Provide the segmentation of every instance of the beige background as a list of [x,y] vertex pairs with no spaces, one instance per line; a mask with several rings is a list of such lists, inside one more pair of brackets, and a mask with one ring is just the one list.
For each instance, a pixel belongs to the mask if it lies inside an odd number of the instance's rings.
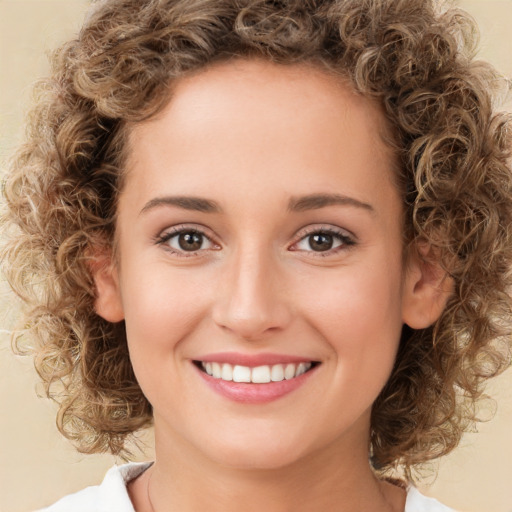
[[[0,512],[24,512],[51,503],[63,495],[100,481],[105,471],[116,460],[111,456],[84,456],[76,453],[68,443],[60,437],[55,427],[55,406],[48,401],[36,397],[37,381],[30,360],[13,356],[10,352],[8,332],[16,315],[16,302],[3,286],[0,293]],[[31,82],[47,71],[47,53],[54,46],[77,32],[88,2],[84,0],[0,0],[0,163],[4,161],[20,139],[23,113],[29,104]],[[427,473],[427,480],[434,484],[424,490],[459,510],[471,512],[512,512],[512,370],[490,385],[489,391],[498,400],[499,408],[494,420],[479,426],[479,434],[467,434],[462,444],[448,459],[442,461],[437,479]],[[503,72],[512,78],[512,0],[467,0],[458,2],[477,19],[482,31],[481,56],[493,62]],[[152,458],[150,431],[144,438],[149,446],[145,454],[139,453],[138,459]]]

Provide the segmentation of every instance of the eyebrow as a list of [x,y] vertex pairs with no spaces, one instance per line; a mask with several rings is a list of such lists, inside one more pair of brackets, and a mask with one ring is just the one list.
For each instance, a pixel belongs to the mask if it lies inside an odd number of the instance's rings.
[[294,212],[299,212],[318,209],[333,205],[350,206],[364,209],[372,213],[375,213],[373,206],[369,204],[348,196],[337,194],[320,194],[313,194],[297,197],[292,197],[289,202],[288,210]]
[[[318,193],[304,196],[294,197],[291,198],[288,205],[288,210],[294,212],[299,212],[318,209],[334,205],[351,206],[361,208],[375,214],[374,208],[369,204],[348,196],[337,194],[328,194]],[[189,196],[166,196],[154,198],[147,202],[141,210],[141,214],[158,207],[163,206],[176,206],[183,209],[193,211],[197,211],[205,213],[221,213],[222,209],[217,202],[204,198]]]
[[219,213],[223,211],[216,202],[211,200],[198,197],[184,196],[167,196],[163,197],[156,197],[145,204],[140,213],[144,213],[159,206],[176,206],[186,210],[197,211],[207,213]]

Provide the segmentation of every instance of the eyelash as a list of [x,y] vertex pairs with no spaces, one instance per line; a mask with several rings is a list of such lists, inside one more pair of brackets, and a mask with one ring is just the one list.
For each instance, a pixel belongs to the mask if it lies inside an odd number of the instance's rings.
[[187,251],[181,250],[181,251],[173,249],[168,243],[171,239],[185,233],[201,235],[213,245],[217,245],[213,240],[200,229],[196,227],[179,226],[170,228],[169,230],[157,236],[155,242],[160,245],[166,245],[165,250],[176,256],[186,258],[195,256],[202,250],[196,251]]
[[[342,243],[336,247],[325,251],[316,251],[312,250],[308,251],[297,249],[289,249],[298,252],[306,252],[310,253],[316,257],[326,257],[334,255],[341,251],[345,251],[350,249],[357,244],[355,239],[344,231],[329,227],[313,227],[307,229],[301,233],[299,238],[292,246],[292,247],[298,244],[302,241],[313,235],[320,234],[332,236]],[[193,227],[180,226],[170,228],[170,230],[156,237],[155,242],[160,245],[166,245],[165,250],[178,257],[190,257],[197,256],[199,252],[208,249],[201,249],[197,251],[174,250],[168,243],[173,238],[185,233],[196,234],[203,237],[215,246],[220,247],[213,240],[200,229]]]
[[[347,251],[357,244],[355,238],[346,233],[346,231],[330,227],[309,227],[300,234],[299,240],[292,245],[297,245],[302,241],[313,235],[320,234],[329,235],[341,242],[339,246],[325,251],[301,251],[310,253],[316,257],[327,257],[335,255],[342,251]],[[298,249],[291,249],[298,252],[302,250]]]

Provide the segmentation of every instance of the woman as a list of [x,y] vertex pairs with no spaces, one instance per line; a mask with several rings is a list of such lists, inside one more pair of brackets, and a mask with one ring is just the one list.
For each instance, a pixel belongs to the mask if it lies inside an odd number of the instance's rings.
[[[511,189],[507,119],[492,111],[493,69],[472,63],[465,41],[471,27],[461,14],[436,12],[431,2],[168,1],[101,1],[77,38],[60,50],[27,147],[20,152],[4,187],[9,210],[3,224],[15,234],[5,251],[6,273],[13,287],[27,301],[27,330],[40,341],[36,362],[49,393],[61,381],[59,427],[82,451],[122,453],[126,437],[154,423],[156,462],[111,469],[102,485],[63,499],[48,510],[237,510],[365,510],[393,511],[448,510],[411,488],[413,467],[451,451],[470,422],[484,380],[506,368],[509,310]],[[404,469],[401,482],[389,477],[396,467]]]

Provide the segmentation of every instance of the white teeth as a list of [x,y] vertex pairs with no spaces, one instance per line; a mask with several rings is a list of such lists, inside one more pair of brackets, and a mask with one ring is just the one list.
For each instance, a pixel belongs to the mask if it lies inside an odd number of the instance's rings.
[[221,379],[227,381],[232,381],[233,379],[233,369],[232,365],[226,363],[222,365]]
[[291,379],[295,377],[296,365],[292,364],[287,364],[284,372],[284,376],[286,380],[287,380]]
[[232,373],[233,381],[236,382],[251,382],[251,369],[248,367],[236,365],[233,370],[233,375]]
[[273,365],[271,371],[271,380],[275,382],[278,382],[284,380],[284,373],[283,366],[281,365]]
[[300,363],[297,368],[295,376],[297,377],[301,375],[305,372],[307,368],[305,363]]
[[213,362],[212,365],[212,376],[215,378],[221,378],[222,372],[222,368],[220,364],[216,362]]
[[234,366],[228,363],[206,362],[202,362],[201,364],[206,373],[214,378],[229,381],[248,383],[263,383],[278,382],[298,377],[306,372],[312,367],[312,363],[298,363],[300,364],[289,363],[285,365],[280,364],[272,365],[264,365],[253,368],[239,365]]
[[251,377],[251,382],[256,383],[269,383],[271,380],[271,374],[269,366],[261,366],[252,368]]

